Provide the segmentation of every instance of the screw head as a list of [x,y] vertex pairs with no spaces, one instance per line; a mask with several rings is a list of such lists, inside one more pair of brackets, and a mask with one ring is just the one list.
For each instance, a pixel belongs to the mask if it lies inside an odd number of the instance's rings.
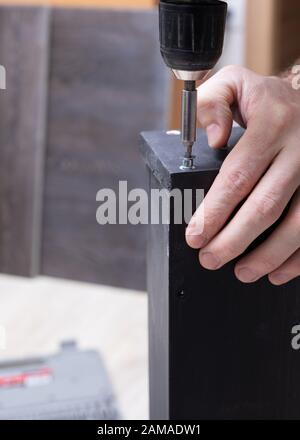
[[184,157],[183,160],[182,164],[180,168],[180,169],[184,171],[191,170],[195,170],[194,162],[195,156],[190,156],[192,157]]

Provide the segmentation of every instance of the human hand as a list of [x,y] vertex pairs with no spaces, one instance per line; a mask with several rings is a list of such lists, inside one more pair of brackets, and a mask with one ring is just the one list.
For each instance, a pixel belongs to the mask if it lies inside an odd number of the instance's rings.
[[[201,206],[197,210],[186,231],[186,241],[193,249],[200,249],[199,259],[202,266],[211,270],[216,270],[244,253],[252,242],[279,219],[292,199],[292,202],[287,215],[266,241],[239,261],[235,268],[235,274],[240,281],[247,283],[255,282],[267,274],[272,284],[281,285],[286,283],[300,275],[300,91],[294,90],[288,82],[276,77],[263,77],[241,67],[230,66],[221,70],[199,88],[198,112],[200,123],[207,131],[210,146],[214,148],[223,147],[227,142],[231,131],[233,119],[246,128],[246,132],[225,161],[214,183]],[[199,229],[199,218],[203,218],[203,229]],[[238,212],[232,217],[233,212],[242,204]]]

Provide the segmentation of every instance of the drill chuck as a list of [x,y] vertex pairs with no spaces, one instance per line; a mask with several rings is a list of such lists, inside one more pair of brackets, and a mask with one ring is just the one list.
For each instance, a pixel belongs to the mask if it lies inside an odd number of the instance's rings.
[[208,71],[212,69],[219,59],[222,53],[227,12],[227,3],[216,0],[164,0],[160,2],[159,10],[160,12],[160,45],[163,58],[168,67],[176,71],[184,71],[191,72]]

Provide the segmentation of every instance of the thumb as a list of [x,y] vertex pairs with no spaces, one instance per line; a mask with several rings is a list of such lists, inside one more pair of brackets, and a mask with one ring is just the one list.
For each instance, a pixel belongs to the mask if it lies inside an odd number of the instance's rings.
[[198,117],[201,127],[206,130],[210,147],[215,148],[219,148],[223,147],[227,144],[232,128],[233,120],[233,116],[231,108],[237,99],[237,77],[233,78],[232,70],[237,68],[224,68],[211,78],[201,85],[198,89]]

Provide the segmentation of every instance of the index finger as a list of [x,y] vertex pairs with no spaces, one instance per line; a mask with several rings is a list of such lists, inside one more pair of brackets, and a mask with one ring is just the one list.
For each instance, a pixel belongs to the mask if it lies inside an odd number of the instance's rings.
[[[198,249],[204,247],[224,226],[238,205],[248,196],[267,169],[280,150],[281,146],[276,136],[271,130],[267,131],[262,123],[262,118],[254,119],[237,145],[228,156],[204,201],[194,215],[186,231],[186,239],[188,244],[193,248]],[[199,224],[203,225],[200,231]]]

